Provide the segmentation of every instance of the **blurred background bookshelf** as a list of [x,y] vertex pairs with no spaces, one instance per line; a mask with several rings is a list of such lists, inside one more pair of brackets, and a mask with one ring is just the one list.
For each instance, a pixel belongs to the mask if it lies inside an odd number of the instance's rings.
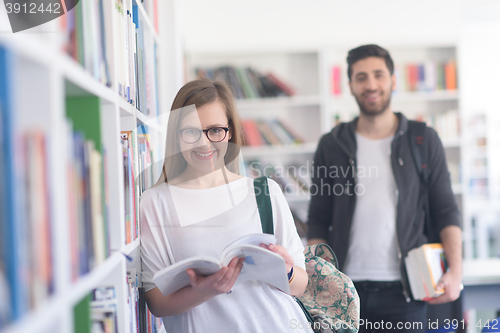
[[[464,308],[469,319],[493,318],[500,305],[476,297],[498,295],[500,252],[499,172],[500,168],[499,112],[494,101],[496,82],[490,78],[491,73],[500,73],[500,66],[493,56],[500,51],[494,41],[500,25],[493,14],[500,12],[493,0],[476,3],[461,0],[452,10],[451,3],[424,1],[413,7],[387,0],[384,5],[368,4],[353,9],[351,5],[338,2],[281,8],[272,20],[264,13],[278,5],[234,6],[225,1],[218,2],[227,9],[223,25],[211,26],[196,34],[196,22],[200,20],[199,12],[216,19],[223,19],[214,7],[197,2],[197,13],[180,15],[185,20],[187,77],[191,79],[222,68],[234,68],[236,78],[248,69],[262,76],[271,73],[291,88],[294,93],[262,97],[261,93],[239,96],[238,107],[246,122],[255,123],[246,130],[247,146],[242,149],[247,168],[247,174],[255,176],[265,173],[273,176],[281,186],[296,218],[305,224],[296,225],[306,227],[309,196],[306,183],[298,174],[298,170],[309,172],[318,139],[339,122],[352,120],[360,112],[348,88],[346,57],[348,50],[358,45],[375,43],[387,48],[395,61],[397,88],[392,97],[393,110],[402,112],[410,119],[422,120],[438,132],[444,147],[453,190],[463,220],[464,285]],[[296,133],[299,140],[266,140],[262,122],[281,122]],[[245,7],[249,17],[231,16],[237,7]],[[396,9],[413,15],[393,15],[391,10],[382,11],[379,6]],[[371,24],[364,24],[350,16],[354,11]],[[254,27],[249,23],[254,16],[262,19]],[[423,27],[416,17],[429,19]],[[299,15],[302,19],[300,23],[292,20]],[[372,20],[377,12],[377,24]],[[243,91],[245,83],[238,83]]]
[[[0,222],[1,235],[0,268],[0,331],[9,333],[28,332],[164,332],[160,319],[153,317],[145,305],[140,273],[140,236],[138,212],[140,194],[154,183],[158,177],[164,146],[168,104],[184,81],[181,74],[182,59],[176,46],[180,37],[174,15],[175,1],[139,0],[81,1],[70,11],[61,17],[23,33],[0,33],[0,102],[2,134],[0,151],[2,216]],[[2,26],[6,17],[5,7],[1,6]]]

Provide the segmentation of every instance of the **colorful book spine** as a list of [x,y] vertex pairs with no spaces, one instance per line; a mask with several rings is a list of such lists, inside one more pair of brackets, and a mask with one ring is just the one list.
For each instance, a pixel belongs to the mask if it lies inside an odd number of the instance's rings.
[[2,249],[2,262],[8,286],[10,315],[7,321],[19,319],[29,308],[29,294],[28,290],[29,282],[29,263],[27,249],[24,242],[27,225],[24,207],[25,198],[23,177],[24,167],[22,155],[18,148],[22,138],[15,130],[15,113],[12,108],[12,97],[14,93],[11,84],[13,77],[13,54],[0,46],[0,107],[2,122],[2,153],[3,157],[1,189],[3,193],[2,197],[1,224],[2,232],[0,245]]
[[[121,133],[122,140],[126,140],[127,153],[126,154],[127,161],[125,161],[125,150],[124,153],[124,170],[126,177],[125,182],[126,194],[125,192],[126,200],[125,212],[126,218],[126,237],[127,243],[129,243],[138,237],[139,219],[139,211],[140,181],[139,182],[140,174],[138,156],[139,152],[136,138],[137,134],[136,131],[125,131]],[[130,216],[130,221],[129,223],[128,216]],[[125,162],[127,166],[125,167]]]
[[299,144],[304,143],[304,140],[299,136],[287,125],[285,125],[283,121],[279,119],[271,119],[249,120],[247,119],[242,121],[245,140],[245,145],[251,146],[272,145],[282,145]]
[[71,10],[67,12],[61,28],[65,37],[63,48],[71,57],[81,65],[97,80],[108,86],[112,85],[111,79],[112,75],[107,50],[111,48],[112,43],[111,34],[107,31],[105,18],[110,17],[111,13],[107,9],[104,0],[91,0],[87,1],[81,1]]
[[199,78],[208,78],[211,80],[220,80],[224,81],[233,88],[235,95],[237,99],[246,99],[261,98],[283,96],[292,96],[296,94],[295,90],[291,85],[272,73],[264,74],[260,74],[251,68],[247,67],[246,68],[229,66],[221,66],[216,68],[197,68],[196,73]]
[[331,81],[331,89],[332,95],[336,96],[340,96],[341,94],[341,70],[339,65],[336,65],[332,67]]
[[[402,67],[396,64],[395,73],[398,85],[397,89],[398,92],[419,91],[431,92],[439,90],[457,90],[457,84],[456,61],[452,59],[445,63],[432,61],[427,61],[423,63],[407,64]],[[404,71],[400,69],[404,67]]]

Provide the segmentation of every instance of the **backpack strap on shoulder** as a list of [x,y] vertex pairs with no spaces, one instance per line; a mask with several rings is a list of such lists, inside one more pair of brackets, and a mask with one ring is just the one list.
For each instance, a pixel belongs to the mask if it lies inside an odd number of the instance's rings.
[[408,121],[409,129],[408,138],[409,136],[411,150],[416,167],[421,181],[422,187],[421,193],[425,212],[425,216],[424,233],[427,237],[429,242],[440,242],[440,238],[431,221],[428,195],[429,175],[426,138],[425,134],[426,128],[426,123],[415,121]]
[[428,169],[427,152],[425,133],[426,129],[426,123],[417,121],[412,121],[408,121],[409,129],[409,133],[408,137],[410,142],[410,146],[414,161],[421,180],[426,187],[428,184],[429,173]]
[[268,178],[265,176],[263,176],[258,178],[254,179],[254,190],[261,222],[263,233],[274,234],[274,230],[271,201],[268,184]]

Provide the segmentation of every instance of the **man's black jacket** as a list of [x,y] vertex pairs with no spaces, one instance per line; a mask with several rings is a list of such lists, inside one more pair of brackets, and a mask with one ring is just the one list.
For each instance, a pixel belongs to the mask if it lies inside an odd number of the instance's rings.
[[[326,239],[336,253],[341,271],[344,266],[349,245],[349,236],[356,200],[355,190],[356,178],[356,148],[355,130],[358,118],[348,123],[341,123],[330,132],[322,137],[315,154],[312,175],[311,199],[308,218],[308,239],[317,238]],[[403,285],[408,292],[410,291],[403,259],[410,250],[426,243],[428,239],[424,233],[425,216],[423,188],[412,156],[408,132],[408,119],[400,113],[396,113],[399,120],[399,125],[391,145],[391,164],[398,191],[396,227],[400,256],[400,269],[403,279]],[[461,226],[460,218],[456,202],[452,190],[443,147],[437,134],[432,128],[426,128],[425,135],[429,176],[428,191],[430,218],[437,232],[450,225]]]

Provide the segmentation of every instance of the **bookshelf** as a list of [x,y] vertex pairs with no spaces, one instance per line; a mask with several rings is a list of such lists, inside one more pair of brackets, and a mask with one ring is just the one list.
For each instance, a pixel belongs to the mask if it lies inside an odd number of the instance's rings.
[[467,231],[467,236],[465,244],[465,254],[467,259],[483,261],[500,256],[500,210],[498,209],[500,200],[500,165],[499,151],[500,135],[500,118],[498,112],[498,104],[494,96],[494,81],[489,77],[500,73],[500,67],[491,54],[498,51],[491,43],[500,31],[500,25],[496,21],[489,19],[492,13],[498,14],[500,9],[497,4],[483,5],[471,8],[464,17],[464,23],[458,50],[461,73],[459,80],[463,97],[461,99],[461,114],[464,129],[467,129],[467,134],[464,138],[464,157],[463,164],[465,205],[464,210],[464,227]]
[[[81,317],[81,309],[88,312],[94,308],[93,302],[105,302],[116,319],[116,332],[135,332],[137,326],[147,324],[145,309],[141,309],[142,321],[138,323],[135,312],[137,289],[140,284],[140,232],[132,239],[127,239],[127,229],[133,229],[133,216],[126,216],[126,207],[138,209],[139,192],[151,185],[158,174],[164,146],[167,110],[175,93],[182,83],[182,59],[175,13],[176,0],[101,0],[80,2],[73,10],[59,18],[25,32],[0,34],[0,102],[2,132],[1,136],[0,165],[3,177],[0,198],[5,209],[1,216],[0,287],[0,331],[7,333],[30,332],[82,332],[82,327],[90,326],[90,318]],[[123,142],[120,138],[122,131],[132,131],[130,135],[138,143],[134,150],[129,150],[130,161],[136,161],[134,190],[127,207],[127,186],[125,180]],[[148,319],[153,332],[161,330],[158,321]],[[78,171],[83,164],[88,167],[80,179]],[[129,280],[126,274],[134,271],[139,275]],[[84,156],[80,162],[76,152],[81,148]],[[141,147],[146,137],[150,148]],[[0,5],[0,15],[5,18],[4,7]]]

